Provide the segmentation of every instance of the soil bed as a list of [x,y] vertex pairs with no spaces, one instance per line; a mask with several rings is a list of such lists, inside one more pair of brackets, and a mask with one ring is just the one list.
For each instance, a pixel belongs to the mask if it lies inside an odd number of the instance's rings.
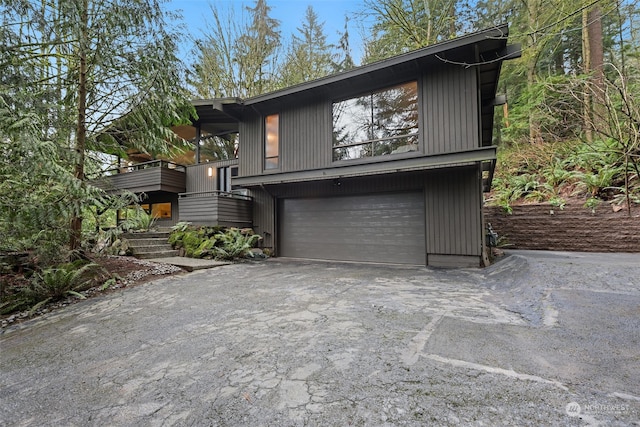
[[[116,282],[106,288],[101,284],[80,293],[86,298],[90,298],[121,290],[154,280],[161,276],[175,275],[185,273],[183,269],[172,265],[142,260],[133,257],[117,256],[101,256],[91,260],[100,265],[108,272],[110,277],[116,278]],[[67,298],[46,304],[32,313],[28,310],[0,315],[0,329],[65,307],[78,302],[80,298],[71,296]],[[5,274],[3,278],[10,288],[28,284],[28,279],[21,273]]]

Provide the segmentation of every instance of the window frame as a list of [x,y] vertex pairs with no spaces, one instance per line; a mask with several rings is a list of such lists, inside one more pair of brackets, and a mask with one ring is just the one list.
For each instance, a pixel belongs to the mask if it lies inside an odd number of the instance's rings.
[[[369,162],[373,160],[377,161],[389,158],[397,159],[399,157],[414,156],[421,153],[423,149],[422,132],[423,128],[421,82],[419,78],[409,80],[380,87],[348,96],[332,100],[331,105],[331,130],[332,134],[331,143],[331,154],[332,162]],[[374,96],[381,93],[405,86],[410,84],[415,84],[415,98],[416,128],[415,132],[399,135],[394,135],[364,140],[359,140],[341,144],[335,145],[336,140],[335,125],[335,106],[346,101],[355,101],[362,98],[369,98],[373,100]],[[416,149],[397,153],[389,153],[375,154],[375,144],[401,139],[406,139],[409,138],[415,139],[416,144],[404,144],[407,145],[416,145]],[[371,145],[371,155],[363,155],[359,157],[347,158],[335,158],[336,151],[340,149],[354,147],[361,147]],[[372,128],[380,121],[375,119],[377,116],[371,115],[372,120],[366,124]],[[370,107],[375,108],[373,101]]]
[[[151,204],[151,215],[157,220],[171,220],[173,216],[173,205],[170,201],[168,202],[159,202]],[[165,208],[166,208],[168,204],[168,210],[169,216],[155,215],[160,211],[166,212]]]
[[[281,165],[280,162],[280,122],[280,113],[272,113],[264,116],[263,123],[263,171],[275,171],[280,170]],[[275,126],[275,155],[268,155],[270,147],[269,142],[270,130],[269,119],[275,117],[277,122]],[[270,161],[275,163],[271,164],[270,165]]]

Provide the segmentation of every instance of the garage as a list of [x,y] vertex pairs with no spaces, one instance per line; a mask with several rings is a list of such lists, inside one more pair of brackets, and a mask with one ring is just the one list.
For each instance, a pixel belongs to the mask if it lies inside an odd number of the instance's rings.
[[313,259],[392,263],[422,265],[426,265],[425,234],[425,219],[424,196],[422,192],[391,193],[312,198],[294,198],[281,200],[279,204],[279,242],[280,256]]

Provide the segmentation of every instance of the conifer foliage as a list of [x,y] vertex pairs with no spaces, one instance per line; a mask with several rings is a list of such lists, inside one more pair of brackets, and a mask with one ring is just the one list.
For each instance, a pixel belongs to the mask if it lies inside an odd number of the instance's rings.
[[83,212],[89,206],[101,208],[109,204],[107,196],[89,184],[87,178],[100,167],[102,161],[96,153],[122,154],[122,141],[143,152],[158,153],[167,152],[173,135],[168,126],[183,122],[190,109],[181,65],[176,56],[178,36],[167,24],[168,17],[160,0],[0,0],[1,23],[0,30],[0,153],[7,161],[0,164],[0,241],[6,246],[34,246],[46,236],[46,242],[58,244],[66,242],[70,250],[80,249]]

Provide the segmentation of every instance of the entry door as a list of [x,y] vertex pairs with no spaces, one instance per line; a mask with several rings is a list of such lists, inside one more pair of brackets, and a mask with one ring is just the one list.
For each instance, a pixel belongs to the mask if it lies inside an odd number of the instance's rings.
[[425,234],[425,218],[424,197],[422,192],[405,192],[319,198],[285,199],[281,201],[279,214],[280,222],[280,237],[279,252],[281,256],[315,259],[380,262],[422,265],[426,265]]

